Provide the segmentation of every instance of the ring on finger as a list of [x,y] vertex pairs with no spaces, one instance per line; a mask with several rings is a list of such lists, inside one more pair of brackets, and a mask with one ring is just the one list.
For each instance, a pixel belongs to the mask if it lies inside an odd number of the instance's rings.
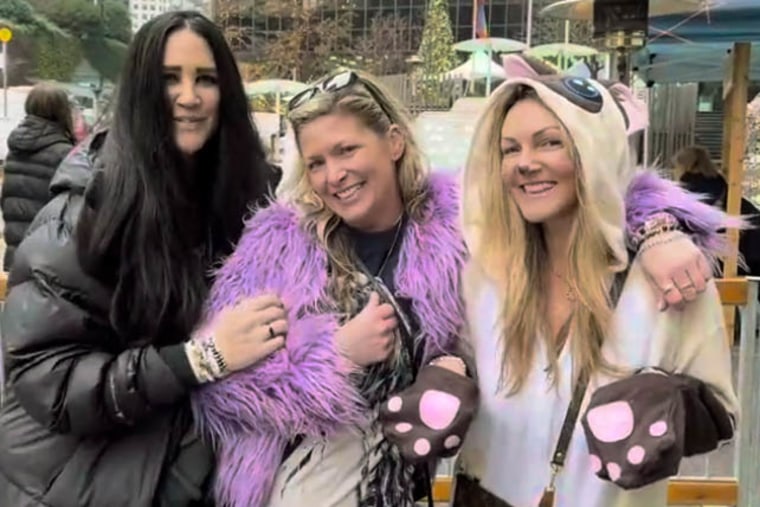
[[271,325],[268,327],[269,335],[270,339],[271,339],[275,338],[276,334],[272,326]]

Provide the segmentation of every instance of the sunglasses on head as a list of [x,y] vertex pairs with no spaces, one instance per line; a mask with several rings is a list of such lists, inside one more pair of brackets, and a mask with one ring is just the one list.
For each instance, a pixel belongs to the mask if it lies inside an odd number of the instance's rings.
[[389,119],[391,118],[374,91],[371,86],[367,86],[357,73],[349,70],[337,74],[317,83],[292,97],[288,103],[288,109],[291,111],[301,106],[313,98],[320,93],[334,93],[347,88],[358,82],[363,84],[367,91]]

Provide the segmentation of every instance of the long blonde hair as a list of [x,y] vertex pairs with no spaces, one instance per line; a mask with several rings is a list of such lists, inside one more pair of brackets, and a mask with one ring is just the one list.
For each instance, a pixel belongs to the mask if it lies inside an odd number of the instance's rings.
[[[517,393],[523,387],[535,361],[537,331],[542,330],[546,340],[550,370],[554,383],[558,380],[558,352],[563,344],[551,335],[545,322],[544,301],[544,282],[547,276],[547,255],[540,224],[526,223],[503,182],[501,172],[500,138],[502,125],[510,108],[520,100],[533,99],[547,107],[532,88],[520,85],[516,89],[502,88],[496,92],[488,109],[479,123],[468,158],[464,184],[463,225],[473,259],[500,288],[502,301],[501,322],[502,370],[500,387],[510,395]],[[615,371],[604,360],[601,349],[612,315],[608,292],[616,263],[612,249],[599,228],[600,216],[587,191],[580,158],[565,125],[560,120],[566,137],[573,146],[570,154],[576,162],[576,190],[578,198],[578,210],[571,233],[567,280],[575,296],[575,306],[569,330],[574,377],[600,370]]]
[[[318,118],[331,114],[344,114],[353,116],[379,135],[386,135],[394,124],[405,140],[405,150],[396,165],[401,196],[405,211],[412,220],[419,216],[421,205],[426,197],[428,169],[414,137],[411,116],[404,106],[372,76],[356,71],[359,79],[349,87],[332,92],[322,92],[293,110],[288,114],[300,152],[300,134],[304,126]],[[282,191],[286,198],[302,212],[304,228],[315,235],[328,251],[332,270],[330,291],[338,304],[347,313],[355,311],[353,300],[355,292],[355,258],[347,240],[339,231],[340,218],[327,207],[311,186],[303,159],[299,157],[295,171],[284,184]]]

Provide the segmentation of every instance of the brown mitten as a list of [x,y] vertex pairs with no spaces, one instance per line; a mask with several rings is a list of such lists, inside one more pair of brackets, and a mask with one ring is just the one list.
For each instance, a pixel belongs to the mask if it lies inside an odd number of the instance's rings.
[[471,378],[457,374],[441,367],[431,365],[421,369],[414,384],[405,390],[391,397],[381,406],[379,418],[385,435],[388,440],[398,446],[403,457],[411,463],[419,463],[442,457],[448,457],[454,455],[461,445],[479,402],[479,394],[476,382]]

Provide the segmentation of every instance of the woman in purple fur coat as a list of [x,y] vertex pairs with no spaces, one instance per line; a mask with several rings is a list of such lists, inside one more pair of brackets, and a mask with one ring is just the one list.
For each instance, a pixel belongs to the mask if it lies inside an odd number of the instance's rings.
[[[409,507],[429,490],[429,482],[417,480],[436,458],[457,453],[479,398],[460,343],[464,321],[459,278],[467,256],[458,224],[457,185],[446,176],[429,174],[412,133],[412,120],[403,106],[370,77],[348,71],[328,77],[297,96],[290,102],[290,115],[301,159],[282,200],[259,212],[249,221],[237,249],[217,273],[204,325],[196,332],[195,343],[214,343],[217,316],[249,297],[270,293],[282,299],[287,316],[286,346],[255,366],[228,375],[223,363],[215,378],[194,394],[194,409],[199,426],[215,445],[218,466],[215,495],[220,506],[249,507]],[[643,266],[657,282],[701,269],[705,261],[689,240],[654,247]],[[649,202],[628,217],[633,223],[662,208]],[[682,302],[681,295],[667,291],[670,304]]]

